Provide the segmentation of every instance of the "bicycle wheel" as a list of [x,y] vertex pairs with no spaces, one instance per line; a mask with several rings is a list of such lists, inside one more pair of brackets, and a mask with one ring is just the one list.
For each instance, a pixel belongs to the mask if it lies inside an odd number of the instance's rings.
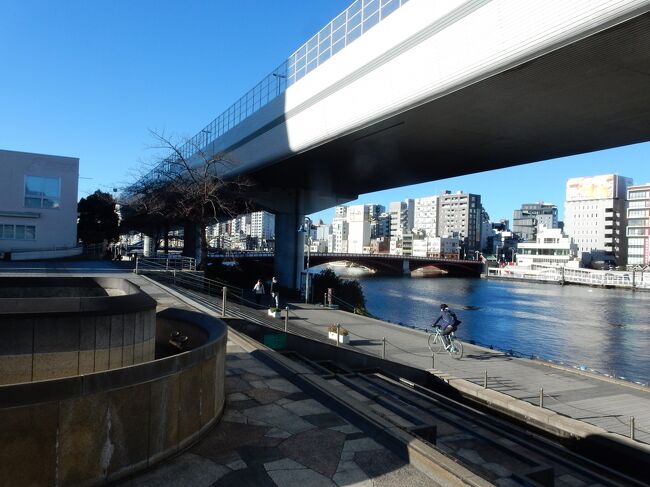
[[449,352],[452,357],[453,358],[458,360],[462,358],[463,354],[463,346],[462,342],[458,339],[454,338],[452,344],[453,342],[453,347]]
[[429,334],[428,342],[428,346],[432,353],[439,353],[445,350],[440,334],[436,333]]

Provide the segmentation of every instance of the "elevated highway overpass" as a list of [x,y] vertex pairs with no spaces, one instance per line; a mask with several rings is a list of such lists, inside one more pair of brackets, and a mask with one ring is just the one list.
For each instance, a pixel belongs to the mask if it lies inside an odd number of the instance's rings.
[[184,148],[189,154],[198,147],[210,153],[223,153],[236,164],[231,174],[247,174],[256,185],[251,195],[258,206],[276,213],[276,267],[284,282],[296,282],[302,265],[302,235],[295,233],[303,215],[355,199],[358,194],[650,140],[650,0],[444,0],[358,1],[324,28],[241,99],[196,135]]

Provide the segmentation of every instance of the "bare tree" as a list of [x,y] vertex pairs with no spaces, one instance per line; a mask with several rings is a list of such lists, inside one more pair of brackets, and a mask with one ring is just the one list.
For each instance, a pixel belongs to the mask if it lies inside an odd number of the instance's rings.
[[234,168],[235,164],[222,154],[212,154],[200,147],[188,147],[189,141],[184,145],[175,144],[171,139],[163,134],[151,132],[157,143],[153,147],[169,154],[166,158],[153,164],[138,180],[125,191],[127,205],[135,209],[135,215],[148,215],[167,227],[171,224],[189,223],[200,227],[201,267],[205,267],[208,254],[208,242],[205,228],[223,218],[230,218],[250,210],[245,192],[252,184],[244,177],[228,177],[228,172]]

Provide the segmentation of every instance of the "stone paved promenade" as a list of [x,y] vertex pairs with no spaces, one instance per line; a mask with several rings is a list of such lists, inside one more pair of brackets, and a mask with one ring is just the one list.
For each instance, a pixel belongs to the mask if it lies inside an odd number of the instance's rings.
[[214,485],[219,487],[268,486],[324,487],[347,486],[363,487],[422,486],[434,486],[438,484],[413,467],[407,464],[340,417],[307,395],[246,352],[230,339],[228,345],[226,390],[228,394],[226,411],[220,423],[197,444],[177,457],[152,470],[117,484],[121,487],[205,487]]
[[[435,354],[434,368],[437,372],[483,385],[486,370],[488,375],[488,387],[519,399],[538,404],[541,388],[544,394],[544,407],[573,418],[593,424],[611,432],[628,436],[630,432],[630,415],[635,417],[635,435],[637,440],[650,444],[650,391],[648,387],[596,375],[535,360],[516,358],[503,353],[465,343],[464,356],[461,360],[452,359],[447,353]],[[425,332],[336,310],[300,304],[291,304],[289,328],[297,327],[317,332],[326,337],[328,324],[338,323],[350,331],[350,346],[381,356],[383,350],[382,337],[386,338],[386,358],[395,361],[425,369],[432,369],[432,359]]]

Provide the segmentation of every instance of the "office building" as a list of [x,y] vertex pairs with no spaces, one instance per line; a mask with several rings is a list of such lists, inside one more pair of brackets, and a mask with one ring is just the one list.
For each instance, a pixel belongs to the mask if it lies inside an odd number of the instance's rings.
[[438,236],[451,236],[458,235],[461,239],[461,247],[462,245],[461,257],[467,258],[473,255],[475,251],[480,251],[481,225],[481,212],[482,208],[480,195],[463,193],[462,191],[453,194],[447,190],[439,196],[438,205],[439,205],[438,222]]
[[512,232],[522,241],[536,241],[537,228],[541,225],[548,229],[554,228],[558,228],[558,209],[556,205],[542,202],[530,203],[522,204],[520,209],[514,210],[513,217]]
[[400,237],[403,235],[411,232],[413,225],[413,199],[407,199],[407,200],[396,202],[392,202],[389,204],[390,226],[390,235],[391,239]]
[[612,265],[621,265],[627,263],[627,239],[625,232],[627,188],[632,184],[632,179],[613,174],[573,178],[567,180],[566,191],[564,233],[572,238],[578,249],[583,265],[598,267]]
[[424,231],[426,236],[433,237],[437,237],[438,225],[438,196],[428,196],[430,197],[416,198],[414,201],[414,219],[413,228],[414,232]]
[[627,227],[626,231],[627,241],[627,264],[635,266],[646,266],[650,264],[650,183],[642,185],[629,186],[627,193]]
[[536,233],[536,238],[535,242],[525,242],[517,244],[516,257],[517,266],[530,267],[536,265],[558,267],[568,266],[570,262],[574,262],[577,268],[577,245],[572,242],[570,237],[565,236],[559,228],[547,228],[541,224]]
[[347,252],[352,253],[362,253],[369,248],[370,242],[370,213],[373,205],[354,205],[348,207],[346,219],[348,223],[348,247]]
[[81,249],[77,247],[77,199],[79,168],[79,160],[75,158],[0,150],[0,258],[15,260],[64,257],[81,253]]
[[255,212],[250,215],[250,235],[254,238],[261,242],[274,238],[275,230],[275,216],[271,213],[264,211],[258,211],[260,212]]

